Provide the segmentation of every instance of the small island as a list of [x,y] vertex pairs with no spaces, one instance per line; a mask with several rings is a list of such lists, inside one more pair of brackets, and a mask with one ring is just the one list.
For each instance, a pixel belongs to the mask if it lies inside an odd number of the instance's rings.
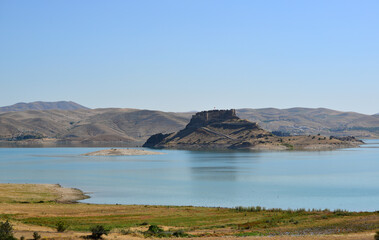
[[127,156],[146,155],[155,155],[164,154],[160,152],[147,151],[142,149],[117,149],[113,148],[111,149],[101,150],[84,154],[81,155],[88,156]]
[[178,132],[167,134],[160,133],[151,136],[142,147],[159,148],[184,149],[194,150],[199,149],[209,150],[216,149],[220,150],[231,149],[262,150],[328,150],[340,148],[357,147],[364,142],[353,137],[340,137],[315,135],[293,136],[278,136],[268,131],[261,128],[257,123],[242,119],[237,116],[234,108],[230,110],[215,110],[199,112],[195,114],[185,128]]

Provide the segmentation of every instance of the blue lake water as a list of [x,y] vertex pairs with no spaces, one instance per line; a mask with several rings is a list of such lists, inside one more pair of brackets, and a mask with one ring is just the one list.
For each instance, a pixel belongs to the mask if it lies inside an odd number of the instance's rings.
[[167,154],[161,155],[139,156],[96,157],[80,156],[80,154],[102,149],[103,148],[0,148],[0,183],[58,183],[65,187],[75,187],[90,193],[91,198],[83,201],[88,203],[176,205],[211,206],[233,207],[238,206],[263,206],[269,208],[314,208],[345,209],[353,211],[372,211],[379,210],[379,140],[366,140],[367,144],[359,148],[317,152],[288,151],[284,152],[214,152],[167,150],[158,150]]

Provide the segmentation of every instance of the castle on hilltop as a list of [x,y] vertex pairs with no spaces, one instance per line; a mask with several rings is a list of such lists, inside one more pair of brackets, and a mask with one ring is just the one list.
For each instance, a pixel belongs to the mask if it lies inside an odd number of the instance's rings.
[[236,120],[240,118],[238,117],[237,117],[235,109],[232,109],[228,110],[215,110],[205,111],[199,112],[192,116],[190,123],[187,125],[187,129],[189,127],[195,127],[204,126],[210,123],[218,122],[222,122],[228,120]]
[[215,110],[205,111],[199,112],[192,116],[192,118],[196,118],[200,119],[204,121],[208,121],[218,119],[233,119],[237,118],[235,109],[232,109],[228,110]]

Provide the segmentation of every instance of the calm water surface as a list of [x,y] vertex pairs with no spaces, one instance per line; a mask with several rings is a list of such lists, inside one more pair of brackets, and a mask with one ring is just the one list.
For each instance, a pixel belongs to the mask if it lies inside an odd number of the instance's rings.
[[79,155],[103,148],[0,148],[0,183],[58,183],[66,187],[75,187],[90,193],[91,198],[84,201],[89,203],[181,205],[234,207],[239,206],[262,206],[270,208],[314,208],[345,209],[355,211],[372,211],[379,210],[379,140],[366,140],[368,144],[359,148],[320,152],[214,152],[163,150],[164,155],[104,157],[100,156],[92,157]]

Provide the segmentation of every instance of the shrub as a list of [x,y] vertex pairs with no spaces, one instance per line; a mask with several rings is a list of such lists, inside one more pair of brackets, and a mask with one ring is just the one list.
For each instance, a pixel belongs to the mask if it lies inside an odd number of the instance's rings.
[[33,240],[40,240],[41,239],[41,235],[40,235],[36,232],[34,232],[33,235]]
[[153,234],[157,234],[163,232],[163,231],[164,230],[156,225],[150,225],[148,230],[147,231]]
[[108,235],[108,234],[110,230],[106,230],[102,225],[98,225],[96,226],[95,226],[90,229],[91,233],[91,236],[90,234],[89,238],[94,239],[100,239],[102,235]]
[[145,237],[164,237],[169,238],[167,237],[172,237],[172,233],[171,232],[167,232],[165,231],[161,228],[156,225],[150,225],[148,230],[147,231],[143,233]]
[[348,216],[352,214],[346,210],[341,209],[337,209],[333,211],[334,214],[338,216]]
[[246,207],[238,206],[239,207],[235,207],[235,211],[240,212],[257,212],[264,211],[267,210],[263,207],[259,206],[253,207],[255,206],[250,207]]
[[127,235],[133,233],[130,229],[121,229],[120,232],[120,234],[125,235]]
[[178,230],[174,232],[173,233],[172,235],[176,237],[186,237],[190,236],[183,231],[183,230]]
[[379,231],[377,231],[374,238],[375,240],[379,240]]
[[62,221],[59,221],[56,225],[57,232],[65,232],[63,231],[67,230],[68,227],[69,226]]
[[13,236],[13,228],[11,224],[10,224],[8,220],[7,221],[3,223],[1,221],[0,226],[0,240],[13,240],[17,239]]

